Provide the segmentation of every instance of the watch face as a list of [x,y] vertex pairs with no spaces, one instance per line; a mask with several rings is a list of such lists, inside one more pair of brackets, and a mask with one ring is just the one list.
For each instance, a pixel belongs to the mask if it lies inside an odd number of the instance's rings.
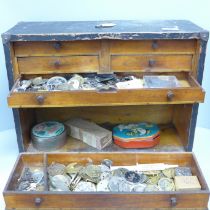
[[54,121],[50,121],[46,122],[43,122],[39,124],[38,124],[32,128],[32,135],[33,135],[37,137],[44,138],[48,138],[57,136],[63,133],[65,129],[64,125],[61,123]]

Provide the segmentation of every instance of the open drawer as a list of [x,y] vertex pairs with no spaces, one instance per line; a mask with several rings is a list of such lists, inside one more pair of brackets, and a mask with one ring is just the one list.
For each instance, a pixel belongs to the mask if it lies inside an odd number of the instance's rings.
[[[100,92],[96,90],[82,90],[60,91],[32,91],[18,92],[14,91],[18,84],[19,80],[17,80],[8,97],[8,103],[10,107],[18,108],[37,107],[61,107],[92,106],[106,106],[129,105],[159,104],[177,104],[198,103],[204,101],[205,92],[196,80],[192,76],[187,73],[173,73],[177,78],[180,84],[180,87],[172,88],[144,88],[146,87],[135,89],[119,89],[112,91]],[[164,73],[164,75],[170,75],[168,72],[168,74]],[[139,78],[143,78],[141,74]],[[23,77],[20,79],[24,79],[24,75]]]
[[[192,153],[188,153],[143,153],[139,154],[135,153],[127,153],[126,155],[122,153],[99,153],[95,154],[91,153],[69,153],[33,154],[20,154],[15,166],[8,181],[3,193],[6,205],[6,209],[43,209],[59,209],[129,209],[154,208],[181,208],[206,209],[209,197],[209,192],[208,187],[201,172],[195,157]],[[47,168],[52,162],[56,162],[66,165],[72,162],[83,164],[87,163],[91,159],[94,164],[100,164],[103,159],[110,159],[113,161],[113,165],[124,166],[134,165],[137,163],[141,164],[154,163],[176,164],[180,166],[186,166],[191,168],[193,175],[197,176],[201,186],[201,190],[169,191],[143,192],[84,192],[62,191],[49,191]],[[44,186],[43,191],[16,191],[17,183],[24,167],[29,167],[38,166],[43,168],[44,174]]]

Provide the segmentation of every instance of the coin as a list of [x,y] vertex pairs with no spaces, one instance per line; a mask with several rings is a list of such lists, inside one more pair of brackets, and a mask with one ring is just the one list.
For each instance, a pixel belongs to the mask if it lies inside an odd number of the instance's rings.
[[125,173],[125,179],[130,182],[134,183],[138,183],[140,181],[140,177],[139,174],[133,171],[129,171]]
[[25,91],[28,87],[30,87],[32,83],[31,82],[30,80],[22,80],[21,83],[21,87],[20,88]]
[[105,159],[100,163],[103,165],[108,166],[106,167],[111,168],[112,164],[113,164],[112,160],[106,159]]
[[117,191],[122,192],[131,192],[133,189],[133,183],[125,181],[126,180],[121,180],[123,181],[119,182],[119,187],[118,188],[119,190]]
[[28,181],[21,181],[18,186],[17,189],[19,191],[23,191],[27,190],[30,186],[30,182]]
[[70,179],[68,176],[60,175],[56,175],[50,178],[50,179],[52,186],[58,190],[59,191],[69,191]]
[[125,177],[125,173],[129,171],[128,169],[123,168],[120,168],[113,170],[112,173],[113,176],[124,177]]
[[168,178],[174,178],[175,174],[175,169],[173,168],[169,168],[171,169],[166,169],[161,172]]
[[97,191],[105,192],[110,191],[108,186],[109,180],[107,179],[103,179],[105,180],[102,180],[98,183],[96,187]]
[[58,85],[62,84],[67,83],[67,81],[64,77],[58,76],[53,76],[55,77],[51,77],[47,82],[46,86],[48,89],[49,90],[55,90],[53,89],[57,88]]
[[108,187],[110,190],[110,191],[114,192],[118,192],[119,190],[119,185],[122,181],[126,180],[121,177],[116,176],[112,176],[114,177],[111,177],[110,181],[109,179]]
[[82,181],[78,183],[74,190],[74,191],[79,192],[91,192],[96,191],[96,187],[95,184],[94,184],[90,182],[89,182]]
[[150,176],[146,182],[147,184],[156,185],[158,182],[160,178],[159,175],[153,175],[155,176]]
[[47,169],[49,176],[62,175],[64,175],[66,171],[65,170],[66,166],[65,168],[65,165],[59,163],[55,163],[53,162],[50,166],[49,165]]
[[175,169],[175,176],[192,176],[192,173],[190,168],[188,167],[178,167],[176,168]]
[[145,184],[137,184],[139,185],[135,185],[133,188],[133,191],[136,192],[144,192],[145,189],[147,185]]
[[100,166],[96,165],[88,165],[87,167],[86,165],[85,171],[86,175],[87,175],[92,178],[96,178],[100,177],[101,173],[102,173],[101,168]]
[[112,176],[111,172],[107,171],[104,172],[103,171],[100,177],[101,180],[108,179],[110,179]]
[[42,79],[44,78],[40,77],[34,77],[36,78],[32,79],[32,84],[36,86],[41,85],[47,81]]
[[37,170],[37,171],[32,172],[32,175],[31,175],[33,179],[34,182],[37,183],[41,182],[44,177],[44,172],[42,171]]
[[67,165],[66,168],[66,173],[73,174],[75,174],[79,172],[83,167],[84,166],[82,166],[77,163],[71,163]]
[[148,184],[144,190],[146,192],[159,191],[160,190],[158,186],[157,185],[153,185],[149,184],[149,186]]
[[161,178],[158,182],[158,184],[159,188],[163,191],[174,191],[175,190],[175,186],[173,180],[168,178]]
[[140,176],[140,178],[139,183],[143,183],[147,181],[148,180],[148,176],[142,173],[138,175]]

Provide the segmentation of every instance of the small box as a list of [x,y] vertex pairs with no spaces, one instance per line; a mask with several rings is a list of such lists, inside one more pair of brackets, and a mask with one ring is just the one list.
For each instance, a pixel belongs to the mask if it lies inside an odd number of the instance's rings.
[[198,180],[197,176],[175,176],[175,184],[176,190],[201,190],[201,186]]
[[112,132],[108,130],[103,128],[96,124],[92,122],[78,118],[74,118],[67,121],[65,123],[67,127],[67,133],[71,136],[78,139],[91,146],[100,150],[112,143]]

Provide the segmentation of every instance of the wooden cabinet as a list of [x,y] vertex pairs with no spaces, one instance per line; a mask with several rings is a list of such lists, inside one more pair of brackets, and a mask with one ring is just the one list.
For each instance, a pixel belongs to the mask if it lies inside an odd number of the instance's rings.
[[[116,25],[110,28],[98,27],[98,22],[25,22],[18,24],[2,35],[5,52],[6,62],[10,87],[10,93],[8,97],[8,105],[13,108],[18,144],[21,153],[5,188],[4,195],[7,209],[66,209],[154,209],[158,208],[197,209],[207,209],[209,191],[194,155],[190,152],[192,148],[198,108],[198,103],[204,101],[205,93],[201,86],[208,32],[188,21],[171,21],[142,22],[136,21],[113,21]],[[56,160],[64,163],[68,160],[80,162],[89,156],[97,162],[101,158],[109,158],[120,164],[135,164],[139,159],[144,163],[164,162],[171,164],[178,164],[192,167],[193,173],[198,176],[202,187],[201,191],[142,193],[79,193],[53,192],[48,191],[48,185],[46,177],[45,190],[41,192],[18,192],[14,190],[18,176],[25,164],[39,164],[44,167],[46,176],[46,166]],[[63,122],[73,117],[80,117],[91,120],[99,124],[108,124],[112,126],[121,123],[150,122],[157,123],[161,130],[160,134],[161,138],[159,145],[149,149],[123,149],[113,144],[101,151],[95,149],[73,138],[69,137],[66,145],[56,153],[40,153],[32,146],[30,133],[32,126],[40,122],[48,120],[57,120]],[[94,90],[15,92],[15,88],[20,80],[32,78],[38,76],[49,78],[55,75],[67,75],[74,73],[91,73],[106,74],[114,73],[124,75],[131,74],[141,77],[145,75],[175,75],[182,86],[174,88],[145,88],[117,90],[113,92],[101,92]]]

